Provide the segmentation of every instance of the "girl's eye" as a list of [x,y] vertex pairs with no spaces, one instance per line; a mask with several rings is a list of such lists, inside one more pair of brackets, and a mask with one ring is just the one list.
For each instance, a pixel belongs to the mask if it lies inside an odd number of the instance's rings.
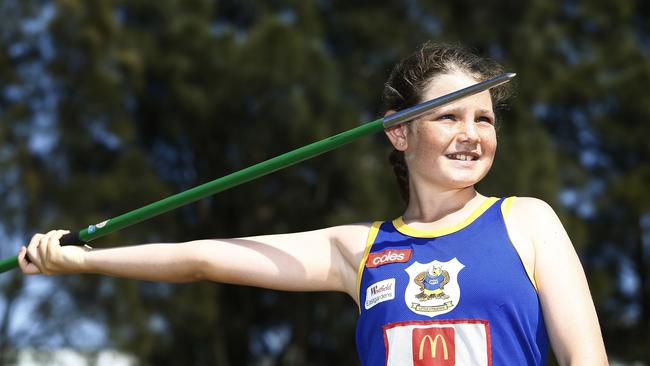
[[446,114],[441,116],[437,119],[442,120],[455,120],[455,116],[451,114]]
[[478,118],[478,122],[486,122],[492,124],[493,124],[493,119],[490,117],[486,116],[482,116]]

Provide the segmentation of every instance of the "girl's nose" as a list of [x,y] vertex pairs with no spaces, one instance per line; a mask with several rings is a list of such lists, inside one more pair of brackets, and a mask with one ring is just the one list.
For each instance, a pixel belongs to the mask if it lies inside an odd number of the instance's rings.
[[475,143],[481,140],[477,130],[476,125],[472,119],[466,118],[459,123],[459,129],[458,136],[461,142]]

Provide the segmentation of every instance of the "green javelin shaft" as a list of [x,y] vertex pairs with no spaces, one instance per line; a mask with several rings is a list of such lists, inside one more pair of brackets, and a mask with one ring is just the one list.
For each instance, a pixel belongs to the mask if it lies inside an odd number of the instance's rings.
[[[302,147],[212,181],[187,190],[140,208],[95,225],[91,225],[77,233],[65,235],[61,240],[62,245],[78,244],[88,242],[117,230],[124,228],[198,200],[276,171],[342,146],[359,138],[411,120],[427,113],[432,109],[464,97],[484,91],[490,88],[507,82],[514,77],[515,73],[507,73],[497,77],[481,82],[457,91],[403,110],[386,117],[362,125],[352,129]],[[17,256],[0,260],[0,273],[5,272],[18,266]]]
[[[366,135],[378,132],[383,129],[383,118],[382,118],[308,145],[225,176],[171,196],[108,220],[101,224],[91,225],[77,233],[82,242],[88,242],[112,232],[133,225],[142,221],[190,203],[284,168],[339,147]],[[17,267],[17,256],[0,261],[0,273]]]

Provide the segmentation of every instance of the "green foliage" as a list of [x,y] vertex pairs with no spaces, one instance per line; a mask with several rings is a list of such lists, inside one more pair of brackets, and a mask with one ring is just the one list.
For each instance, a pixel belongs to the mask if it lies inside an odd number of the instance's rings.
[[[648,145],[650,105],[645,101],[650,80],[647,6],[637,2],[525,2],[491,1],[478,6],[476,2],[358,1],[95,1],[5,1],[1,6],[0,45],[0,193],[3,230],[26,239],[31,233],[57,227],[78,228],[125,212],[161,198],[374,119],[379,113],[379,94],[391,66],[427,39],[463,43],[497,59],[518,74],[516,95],[499,116],[499,149],[494,169],[480,187],[484,194],[537,196],[550,202],[559,212],[585,264],[611,356],[621,360],[646,360],[650,313],[649,256],[642,237],[648,235],[650,200],[644,183],[650,179]],[[292,294],[207,283],[174,286],[86,276],[52,279],[70,297],[67,306],[38,308],[44,329],[65,336],[73,346],[84,343],[73,336],[76,318],[102,322],[109,334],[107,344],[136,355],[142,364],[249,365],[273,364],[294,365],[356,364],[353,333],[357,307],[341,294]],[[387,161],[388,144],[378,135],[107,237],[98,246],[298,231],[351,222],[393,218],[403,210]],[[289,329],[288,343],[278,352],[264,346],[262,334]],[[7,305],[0,326],[0,354],[22,343],[7,328]],[[8,305],[20,294],[24,282],[13,274],[0,287]],[[636,288],[621,288],[621,273],[637,282]],[[25,23],[40,16],[42,31],[29,30]],[[3,257],[13,254],[2,248]]]

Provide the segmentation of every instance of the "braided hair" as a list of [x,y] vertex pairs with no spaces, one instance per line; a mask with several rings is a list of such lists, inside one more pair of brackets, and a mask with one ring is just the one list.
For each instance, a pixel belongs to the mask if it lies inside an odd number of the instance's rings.
[[[420,47],[416,52],[397,63],[384,86],[382,97],[384,112],[401,110],[423,102],[422,98],[426,88],[431,80],[438,75],[458,71],[467,73],[478,81],[483,81],[499,75],[503,73],[503,68],[495,62],[481,57],[461,46],[448,44],[427,42]],[[409,177],[408,168],[402,151],[393,149],[388,157],[393,169],[402,199],[408,204],[409,200]],[[510,93],[507,83],[489,90],[495,108],[502,106]]]

